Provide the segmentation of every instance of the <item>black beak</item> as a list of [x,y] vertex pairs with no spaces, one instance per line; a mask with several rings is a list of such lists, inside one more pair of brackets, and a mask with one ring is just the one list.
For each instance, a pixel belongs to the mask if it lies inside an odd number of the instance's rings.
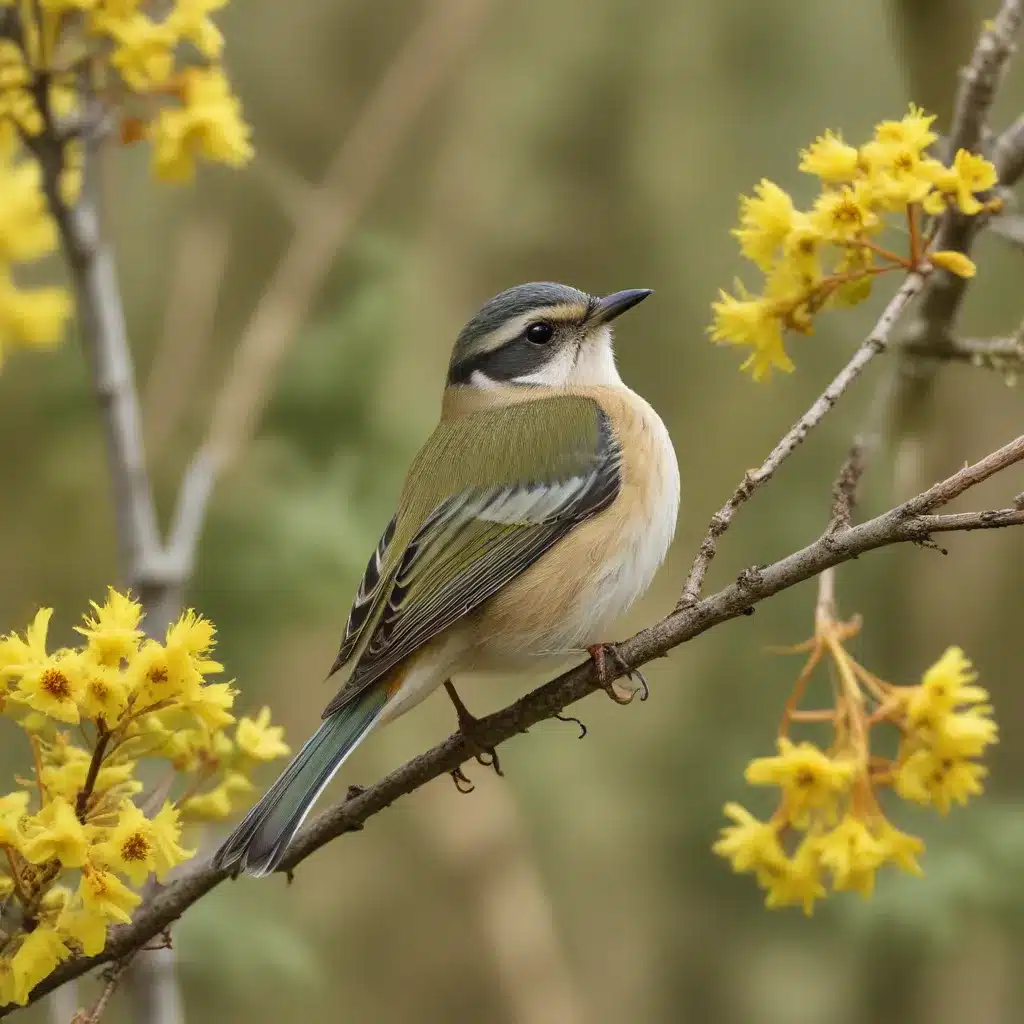
[[607,324],[648,297],[652,293],[652,289],[628,289],[613,293],[599,300],[588,318],[590,324],[597,325]]

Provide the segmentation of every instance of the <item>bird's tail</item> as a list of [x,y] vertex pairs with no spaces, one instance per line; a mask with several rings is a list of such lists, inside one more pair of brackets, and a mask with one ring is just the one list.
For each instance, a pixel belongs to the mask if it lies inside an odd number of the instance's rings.
[[214,856],[214,867],[229,867],[237,862],[251,875],[262,876],[273,871],[282,858],[289,843],[324,788],[348,756],[373,727],[387,703],[388,696],[383,686],[369,688],[325,719],[272,786],[231,834]]

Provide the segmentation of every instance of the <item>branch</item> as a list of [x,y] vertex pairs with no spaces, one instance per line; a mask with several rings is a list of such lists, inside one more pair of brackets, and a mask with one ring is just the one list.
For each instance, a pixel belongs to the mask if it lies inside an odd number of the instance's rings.
[[63,162],[62,148],[49,124],[49,130],[32,145],[42,169],[44,190],[59,230],[76,297],[82,344],[90,363],[94,391],[101,410],[112,486],[121,577],[136,589],[160,561],[161,549],[154,502],[143,448],[140,410],[113,252],[100,227],[98,191],[100,137],[95,132],[86,140],[82,193],[75,206],[68,206],[61,197],[60,178]]
[[924,279],[923,272],[911,272],[885,308],[871,333],[821,395],[779,442],[758,469],[749,471],[728,501],[713,517],[687,577],[677,608],[686,608],[699,600],[707,570],[715,556],[719,539],[728,529],[737,510],[750,498],[754,491],[772,477],[786,459],[790,456],[831,409],[874,357],[887,348],[893,327],[911,300],[922,290]]
[[487,0],[438,0],[396,57],[330,163],[320,184],[308,187],[293,206],[294,235],[241,336],[221,392],[216,399],[207,436],[186,473],[178,503],[170,546],[171,557],[177,564],[192,565],[208,501],[220,474],[233,462],[254,431],[275,382],[276,375],[340,249],[383,178],[401,140],[474,36],[487,9]]
[[941,345],[931,346],[919,342],[902,345],[901,351],[923,358],[969,363],[973,366],[1001,371],[1019,371],[1024,369],[1024,324],[1014,334],[1008,337],[973,339],[963,339],[945,338]]
[[[934,514],[935,510],[1001,470],[1024,461],[1023,435],[973,465],[966,467],[916,497],[862,524],[827,531],[811,544],[770,565],[748,569],[734,583],[688,607],[681,608],[618,646],[625,666],[637,667],[725,622],[748,613],[754,605],[867,552],[899,543],[925,543],[933,533],[1024,526],[1024,508],[1013,507],[970,513]],[[480,746],[495,747],[556,714],[599,688],[591,661],[566,672],[497,713],[481,718],[472,743],[460,732],[401,766],[371,787],[322,813],[295,838],[278,870],[289,874],[315,851],[344,833],[360,830],[365,822],[400,798],[473,759]],[[207,860],[192,867],[140,907],[130,924],[113,929],[104,952],[94,957],[73,959],[61,965],[32,992],[32,1001],[99,965],[124,957],[163,931],[193,904],[230,876],[228,871],[213,868]],[[18,1009],[13,1005],[0,1009],[0,1018]]]
[[[962,71],[948,143],[948,154],[951,158],[960,148],[980,152],[995,94],[1015,48],[1014,41],[1024,19],[1024,0],[1003,0],[997,16],[983,28],[969,63]],[[919,417],[931,394],[936,364],[921,366],[919,358],[922,353],[939,353],[948,347],[957,316],[967,290],[968,280],[943,271],[933,275],[923,296],[915,320],[908,329],[895,397],[896,408],[908,425]],[[1024,172],[1024,127],[1019,119],[996,139],[992,150],[1001,188],[1010,189]],[[943,216],[935,243],[936,249],[968,253],[977,234],[989,219],[983,215],[971,218],[950,209]]]

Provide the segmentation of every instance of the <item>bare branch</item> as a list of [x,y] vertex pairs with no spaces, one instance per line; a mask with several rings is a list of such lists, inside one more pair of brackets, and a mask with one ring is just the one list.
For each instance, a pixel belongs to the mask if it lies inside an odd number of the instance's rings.
[[1024,325],[1013,335],[1008,337],[973,339],[961,339],[947,338],[938,346],[929,346],[919,342],[902,345],[901,350],[909,354],[929,359],[964,362],[980,368],[991,369],[1000,372],[1018,372],[1024,368]]
[[772,477],[781,465],[796,449],[831,409],[871,360],[888,346],[892,329],[907,306],[923,287],[924,278],[922,273],[912,271],[884,310],[871,333],[822,394],[779,442],[758,469],[749,471],[728,501],[713,517],[687,577],[677,608],[684,608],[693,604],[699,599],[706,573],[716,553],[718,540],[728,529],[738,508],[748,500],[755,490]]
[[857,500],[859,484],[867,465],[868,447],[863,439],[858,437],[852,445],[847,457],[833,486],[833,499],[829,527],[833,531],[847,528],[851,525],[853,513]]
[[992,161],[996,168],[1000,183],[1007,187],[1016,184],[1024,174],[1024,114],[1022,114],[998,136],[993,148]]
[[[731,585],[687,607],[681,608],[618,646],[625,666],[637,667],[731,619],[742,616],[754,605],[869,551],[899,543],[924,543],[933,533],[1024,526],[1024,507],[935,516],[931,511],[1003,469],[1024,461],[1024,434],[977,463],[964,468],[914,498],[866,522],[838,531],[828,530],[814,542],[768,566],[750,569]],[[589,661],[537,689],[501,711],[481,719],[472,743],[460,732],[400,767],[372,786],[324,812],[296,837],[278,870],[288,874],[315,851],[342,834],[360,829],[364,822],[400,798],[473,759],[480,744],[493,748],[556,714],[600,687]],[[101,964],[124,957],[167,928],[193,904],[230,875],[205,861],[186,870],[179,878],[153,895],[136,913],[131,923],[112,930],[105,950],[96,957],[75,959],[62,964],[32,992],[32,1001]],[[12,1005],[0,1009],[0,1018],[19,1008]]]
[[160,546],[156,516],[142,441],[141,418],[134,378],[134,367],[129,345],[112,249],[101,232],[97,199],[99,140],[91,137],[86,146],[83,195],[72,208],[65,203],[60,192],[61,150],[48,139],[41,140],[37,153],[43,172],[44,189],[58,226],[74,288],[82,340],[92,371],[93,389],[100,405],[112,484],[121,577],[136,588],[159,560]]

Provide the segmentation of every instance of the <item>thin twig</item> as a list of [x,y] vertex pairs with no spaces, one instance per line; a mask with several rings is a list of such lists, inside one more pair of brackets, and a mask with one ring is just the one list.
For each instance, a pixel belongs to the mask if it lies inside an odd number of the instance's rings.
[[[964,468],[918,496],[870,520],[838,532],[827,531],[810,545],[751,573],[726,588],[672,614],[618,646],[625,666],[637,667],[727,621],[743,616],[751,606],[869,551],[899,543],[923,543],[934,533],[1024,526],[1024,509],[1018,507],[938,516],[929,512],[1005,468],[1024,461],[1024,434],[973,465]],[[318,849],[344,833],[360,829],[364,822],[402,797],[473,759],[480,744],[496,747],[600,688],[589,661],[531,692],[505,709],[480,720],[472,743],[460,732],[400,767],[374,785],[327,810],[298,834],[278,870],[287,874]],[[75,959],[62,964],[31,993],[33,1002],[66,981],[109,961],[116,960],[149,941],[230,874],[205,861],[186,869],[174,882],[154,894],[136,912],[130,924],[112,929],[105,951],[96,957]],[[13,1005],[0,1009],[0,1018],[19,1008]]]
[[219,296],[230,253],[230,232],[226,223],[217,217],[195,217],[184,224],[180,233],[161,335],[146,380],[142,402],[147,450],[151,459],[156,461],[168,438],[172,436],[195,391],[204,356],[212,340]]
[[716,553],[719,538],[727,531],[738,508],[748,500],[755,490],[771,478],[778,469],[825,416],[873,358],[887,347],[893,327],[907,306],[923,287],[924,277],[921,272],[911,272],[884,310],[870,334],[821,395],[779,442],[758,469],[749,471],[728,501],[713,517],[690,570],[677,608],[686,608],[699,600],[707,570]]

